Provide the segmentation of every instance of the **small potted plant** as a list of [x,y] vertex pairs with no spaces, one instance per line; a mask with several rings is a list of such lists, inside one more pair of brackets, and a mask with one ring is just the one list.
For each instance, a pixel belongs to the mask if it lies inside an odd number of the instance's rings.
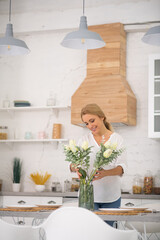
[[32,173],[30,174],[30,178],[35,184],[35,190],[39,192],[41,192],[45,190],[45,184],[47,181],[51,176],[52,175],[47,173],[47,172],[44,174],[37,172],[36,173]]
[[22,171],[22,163],[19,158],[14,158],[13,163],[13,170],[12,174],[13,174],[12,178],[13,182],[13,191],[15,192],[19,192],[20,190],[20,183]]

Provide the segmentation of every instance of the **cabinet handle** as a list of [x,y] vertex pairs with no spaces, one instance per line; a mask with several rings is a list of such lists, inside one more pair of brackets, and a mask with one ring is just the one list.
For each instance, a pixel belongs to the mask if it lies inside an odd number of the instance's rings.
[[18,204],[26,204],[26,202],[22,200],[18,201]]
[[17,222],[18,225],[25,225],[25,222],[20,220],[20,221]]
[[126,206],[130,206],[130,207],[134,206],[134,204],[130,202],[129,202],[124,205]]
[[49,204],[56,204],[56,202],[52,200],[47,203]]

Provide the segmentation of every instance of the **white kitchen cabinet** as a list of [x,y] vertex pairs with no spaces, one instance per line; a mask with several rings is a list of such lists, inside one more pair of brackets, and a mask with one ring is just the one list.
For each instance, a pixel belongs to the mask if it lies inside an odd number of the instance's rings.
[[148,95],[148,137],[151,138],[160,138],[160,54],[149,55],[149,76]]
[[142,199],[142,205],[149,204],[149,205],[154,204],[152,205],[156,204],[160,204],[160,200],[156,199],[158,200],[153,199],[155,200],[151,199]]
[[148,198],[142,198],[134,199],[130,198],[132,199],[122,198],[121,201],[121,208],[131,207],[135,208],[133,207],[140,207],[146,204],[155,204],[160,203],[160,200],[158,199],[153,199],[148,196]]
[[[32,205],[49,205],[47,204],[56,205],[62,205],[63,199],[62,197],[43,197],[37,196],[33,197],[29,196],[2,196],[3,200],[2,201],[3,207],[12,206]],[[21,217],[3,217],[3,221],[4,220],[11,223],[15,223],[15,224],[19,223],[27,225],[31,225],[33,220],[32,218],[25,218],[25,219]]]
[[137,207],[141,205],[142,203],[142,199],[121,199],[121,208],[133,207]]
[[54,205],[52,204],[61,205],[62,203],[62,199],[63,201],[62,197],[41,197],[37,196],[35,197],[27,196],[3,196],[3,206],[14,205],[32,205],[43,204],[43,205],[47,204],[51,204]]

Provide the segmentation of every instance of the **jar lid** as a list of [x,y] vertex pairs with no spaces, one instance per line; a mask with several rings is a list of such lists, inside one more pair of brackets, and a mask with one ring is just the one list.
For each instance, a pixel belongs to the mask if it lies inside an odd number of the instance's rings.
[[54,182],[59,185],[61,183],[59,182]]
[[67,179],[63,182],[68,183],[69,183],[69,180]]

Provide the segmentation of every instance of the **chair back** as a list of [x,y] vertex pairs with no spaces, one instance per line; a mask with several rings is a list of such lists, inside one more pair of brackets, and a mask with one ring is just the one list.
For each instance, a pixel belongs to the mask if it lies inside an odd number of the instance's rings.
[[32,226],[17,225],[8,223],[0,219],[0,240],[38,240],[39,238],[39,230],[37,229],[33,229]]
[[119,230],[114,228],[110,226],[106,223],[98,216],[92,212],[86,209],[78,207],[62,207],[52,212],[50,216],[38,227],[44,228],[46,235],[46,240],[67,240],[65,239],[74,240],[99,240],[97,239],[104,240],[129,240],[127,239],[133,240],[137,240],[137,232],[133,230]]

